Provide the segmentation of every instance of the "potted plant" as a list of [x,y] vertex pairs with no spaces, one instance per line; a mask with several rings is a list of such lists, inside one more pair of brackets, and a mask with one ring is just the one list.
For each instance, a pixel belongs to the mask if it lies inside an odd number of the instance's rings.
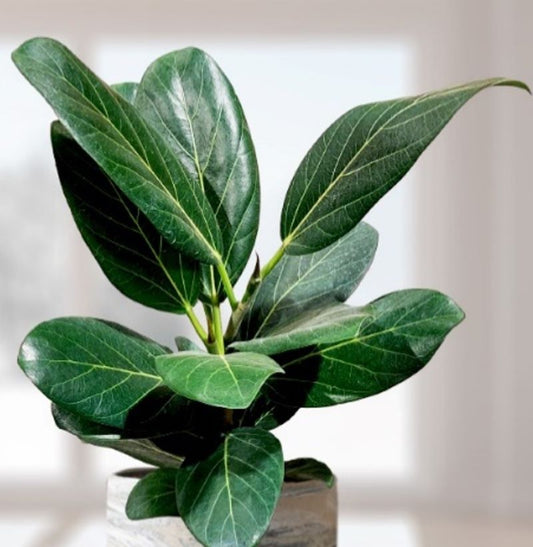
[[[304,158],[290,184],[282,210],[280,249],[263,265],[258,258],[244,294],[239,298],[233,289],[253,250],[259,216],[259,175],[253,144],[241,105],[227,77],[207,54],[193,47],[166,54],[150,64],[140,82],[108,86],[63,45],[49,38],[36,38],[23,43],[12,55],[16,66],[51,105],[58,117],[51,130],[53,151],[62,188],[82,236],[109,280],[127,297],[158,310],[187,315],[203,347],[181,336],[176,337],[177,352],[114,323],[94,318],[66,317],[41,323],[23,340],[18,361],[24,372],[51,401],[56,425],[86,442],[118,450],[156,467],[117,484],[117,498],[128,496],[126,511],[131,520],[170,516],[190,539],[162,535],[150,544],[186,544],[194,538],[204,546],[256,545],[268,530],[284,484],[323,484],[306,492],[325,495],[334,516],[333,475],[325,465],[310,459],[284,463],[281,445],[270,431],[291,418],[299,408],[341,404],[377,394],[409,378],[428,362],[452,328],[463,319],[463,312],[448,296],[428,289],[399,290],[358,308],[345,304],[370,266],[377,246],[377,232],[361,220],[376,202],[399,181],[463,103],[485,88],[504,85],[528,89],[522,82],[497,77],[417,96],[359,106],[345,113],[323,133]],[[289,521],[261,541],[280,546],[299,523]],[[328,516],[330,529],[317,545],[335,544],[335,531]],[[221,318],[221,305],[231,307],[231,318],[225,327]],[[193,307],[200,303],[206,318],[203,322]],[[143,544],[137,527],[135,545]],[[305,519],[305,508],[295,518]]]

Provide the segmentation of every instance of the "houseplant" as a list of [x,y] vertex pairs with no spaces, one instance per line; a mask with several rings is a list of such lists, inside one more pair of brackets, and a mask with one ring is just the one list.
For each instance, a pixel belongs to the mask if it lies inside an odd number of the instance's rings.
[[[349,402],[378,393],[408,378],[427,363],[451,329],[463,319],[463,312],[449,297],[424,288],[394,292],[358,309],[344,304],[369,268],[377,245],[377,232],[361,220],[369,209],[398,182],[463,103],[485,88],[506,85],[527,89],[521,82],[500,78],[475,82],[438,92],[355,107],[330,126],[305,156],[291,183],[282,209],[280,249],[263,266],[258,259],[244,294],[238,299],[233,288],[249,259],[257,231],[259,208],[258,168],[248,126],[234,90],[215,62],[201,50],[191,48],[166,54],[149,66],[140,82],[107,86],[64,46],[52,39],[36,38],[23,43],[12,55],[16,66],[52,107],[60,119],[52,124],[52,146],[62,188],[82,236],[110,281],[128,297],[159,310],[187,315],[204,348],[178,335],[176,352],[114,323],[98,319],[73,317],[56,319],[38,325],[23,341],[18,362],[27,375],[52,402],[56,424],[86,442],[116,449],[157,467],[135,486],[128,502],[128,516],[138,519],[177,514],[203,545],[256,545],[267,529],[285,479],[316,478],[333,483],[328,467],[310,459],[284,464],[281,446],[270,431],[290,418],[300,407],[318,407]],[[221,305],[231,308],[230,321],[222,327]],[[193,306],[200,303],[206,320],[199,318]]]

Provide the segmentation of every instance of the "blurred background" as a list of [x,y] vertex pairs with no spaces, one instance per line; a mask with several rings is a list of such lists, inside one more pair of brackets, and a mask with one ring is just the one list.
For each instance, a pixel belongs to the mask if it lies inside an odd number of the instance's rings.
[[[529,0],[293,0],[286,1],[158,0],[148,1],[0,0],[0,311],[0,544],[12,547],[96,546],[105,544],[104,512],[106,476],[136,463],[123,455],[83,445],[54,427],[47,402],[15,365],[18,345],[34,324],[57,315],[87,315],[112,319],[169,345],[177,333],[192,334],[183,319],[150,310],[123,298],[105,278],[78,235],[58,183],[48,138],[52,111],[11,65],[10,53],[21,41],[38,34],[61,39],[107,82],[138,81],[149,62],[168,51],[195,44],[212,54],[232,81],[243,104],[256,145],[262,177],[262,219],[256,249],[265,260],[277,249],[279,216],[285,190],[304,153],[333,119],[357,104],[402,96],[489,76],[510,76],[533,84],[533,3]],[[499,88],[482,93],[460,112],[402,182],[367,217],[381,234],[377,259],[352,302],[363,303],[389,291],[413,286],[436,288],[454,297],[466,311],[467,320],[452,334],[429,366],[411,380],[377,397],[334,408],[302,411],[278,431],[287,457],[312,456],[327,462],[338,475],[340,491],[340,546],[388,547],[495,546],[518,547],[533,545],[533,359],[530,348],[533,301],[533,229],[531,172],[533,99],[517,90]]]

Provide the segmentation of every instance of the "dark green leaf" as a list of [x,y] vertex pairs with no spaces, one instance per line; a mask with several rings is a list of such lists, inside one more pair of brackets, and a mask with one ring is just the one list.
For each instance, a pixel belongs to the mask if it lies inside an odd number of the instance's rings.
[[140,480],[134,487],[128,498],[126,506],[126,515],[132,520],[137,520],[160,517],[171,516],[179,516],[178,512],[176,498],[176,477],[179,472],[175,469],[158,469],[151,472]]
[[96,319],[71,317],[56,319],[42,323],[32,330],[22,344],[18,359],[19,364],[29,378],[54,403],[96,422],[116,427],[123,427],[135,406],[162,382],[154,367],[156,356],[168,353],[168,349],[121,326]]
[[285,462],[285,481],[290,482],[301,482],[311,480],[317,480],[325,482],[329,488],[335,484],[335,478],[331,470],[326,464],[311,458],[301,458]]
[[156,358],[156,368],[166,385],[182,396],[211,405],[235,409],[248,407],[258,393],[262,385],[272,374],[283,372],[277,363],[266,356],[252,353],[236,353],[224,355],[216,355],[203,352],[186,351],[181,353],[163,356]]
[[283,256],[278,264],[263,281],[254,294],[240,326],[238,340],[244,340],[269,335],[272,331],[292,322],[304,313],[345,301],[355,291],[371,264],[378,244],[378,233],[366,223],[360,223],[356,228],[325,249],[303,256]]
[[134,204],[141,209],[163,236],[181,251],[194,258],[210,263],[219,263],[222,247],[221,235],[213,212],[199,184],[190,177],[164,140],[126,99],[103,82],[63,45],[54,40],[46,38],[34,38],[21,45],[13,54],[13,60],[21,72],[49,103],[72,136]]
[[313,146],[295,173],[286,197],[282,212],[281,233],[288,254],[304,254],[318,250],[332,243],[358,224],[371,207],[399,181],[462,105],[481,90],[493,86],[510,85],[528,90],[524,83],[502,78],[495,78],[418,96],[359,106],[349,111],[331,125]]
[[231,280],[236,281],[246,264],[254,243],[258,225],[259,205],[259,177],[254,148],[242,108],[231,84],[213,59],[203,51],[195,48],[187,48],[164,55],[151,64],[143,76],[135,101],[136,106],[165,139],[169,147],[203,189],[215,213],[223,237],[224,249],[223,259]]
[[274,429],[282,425],[294,416],[299,409],[295,406],[287,406],[278,404],[275,399],[270,396],[270,390],[267,383],[263,387],[258,396],[248,408],[235,412],[233,421],[241,427],[257,427],[268,430]]
[[212,547],[233,546],[246,547],[256,545],[267,529],[278,501],[283,480],[284,468],[283,457],[279,441],[267,431],[259,429],[244,428],[232,431],[223,442],[209,457],[192,466],[183,468],[178,475],[177,488],[177,498],[179,512],[189,529],[202,544]]
[[422,368],[430,359],[448,334],[464,317],[463,311],[448,297],[435,291],[419,289],[412,289],[389,294],[362,308],[368,315],[355,337],[332,344],[320,344],[316,347],[276,356],[277,360],[287,373],[269,381],[270,392],[281,404],[312,407],[327,406],[356,400],[379,393],[403,381]]
[[93,422],[74,413],[53,405],[52,411],[56,425],[60,428],[76,436],[83,442],[97,446],[116,450],[151,465],[165,467],[179,467],[185,458],[164,450],[157,445],[157,438],[130,437],[125,431]]
[[58,121],[52,124],[52,144],[58,172],[64,193],[78,227],[86,243],[109,279],[122,293],[138,302],[163,311],[183,312],[185,305],[194,305],[198,297],[200,286],[198,267],[196,263],[182,255],[164,239],[145,216],[117,187],[82,148],[75,142]]
[[193,457],[199,452],[203,453],[208,448],[219,441],[221,432],[227,428],[223,409],[205,405],[181,396],[162,384],[141,401],[129,414],[125,427],[128,433],[138,437],[150,437],[161,449],[186,457]]
[[362,308],[353,308],[346,305],[341,304],[322,310],[317,310],[303,315],[296,321],[277,329],[273,329],[268,336],[231,343],[230,348],[240,351],[249,351],[268,355],[272,355],[317,344],[338,342],[356,336],[364,322],[372,317]]

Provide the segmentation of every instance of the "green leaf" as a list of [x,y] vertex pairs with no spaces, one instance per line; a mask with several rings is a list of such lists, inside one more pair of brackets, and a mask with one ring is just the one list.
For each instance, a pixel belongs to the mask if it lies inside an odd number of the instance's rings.
[[151,439],[163,450],[185,457],[195,457],[220,440],[221,433],[227,429],[227,424],[223,409],[210,406],[188,399],[177,394],[166,386],[161,385],[144,398],[129,414],[125,427],[128,434],[138,437],[147,437]]
[[195,343],[189,339],[183,336],[175,336],[175,341],[177,349],[181,352],[188,351],[202,352],[202,349]]
[[119,94],[131,104],[135,104],[134,103],[138,88],[138,83],[132,82],[124,82],[111,85],[111,88]]
[[335,478],[329,467],[325,464],[317,460],[310,458],[301,458],[285,462],[285,482],[302,482],[312,480],[318,480],[327,484],[327,486],[331,488],[335,483]]
[[170,516],[179,516],[176,499],[176,477],[179,472],[175,469],[158,469],[151,472],[136,483],[128,498],[125,511],[129,519],[134,520]]
[[120,428],[125,425],[128,415],[141,400],[162,383],[154,367],[154,357],[168,353],[168,349],[121,326],[97,319],[72,317],[56,319],[42,323],[30,332],[24,341],[19,352],[18,363],[34,384],[53,402],[84,417],[99,423]]
[[488,87],[507,85],[529,90],[522,82],[499,78],[494,78],[417,96],[358,106],[342,116],[327,129],[307,154],[294,175],[283,206],[281,225],[281,234],[287,253],[299,255],[319,250],[333,242],[357,225],[371,207],[403,177],[421,154],[463,104],[480,91]]
[[261,387],[270,376],[283,371],[276,362],[266,356],[252,353],[237,353],[222,355],[216,355],[203,352],[186,351],[176,354],[158,356],[155,361],[157,370],[166,385],[182,396],[210,405],[235,409],[248,407],[257,395]]
[[270,395],[283,405],[315,407],[327,406],[361,399],[381,392],[403,381],[421,369],[430,359],[448,334],[464,317],[463,311],[448,297],[435,291],[420,289],[410,289],[389,294],[362,308],[369,315],[360,325],[357,335],[349,339],[331,344],[319,344],[315,347],[275,356],[287,373],[269,381]]
[[117,428],[106,426],[93,422],[74,413],[61,408],[56,405],[52,405],[52,411],[55,422],[59,428],[76,436],[83,442],[97,446],[116,450],[150,465],[179,468],[185,458],[162,449],[157,443],[157,435],[153,438],[133,437],[128,436],[128,433]]
[[214,60],[204,52],[195,48],[187,48],[164,55],[151,64],[143,76],[136,96],[135,105],[165,139],[166,143],[191,175],[203,189],[215,213],[222,235],[224,247],[223,259],[232,282],[238,278],[246,264],[254,244],[258,225],[259,205],[259,176],[254,147],[242,108],[231,84]]
[[268,382],[263,387],[258,396],[248,408],[234,412],[234,423],[239,425],[239,427],[256,427],[268,430],[274,429],[285,423],[295,415],[299,408],[295,406],[286,406],[278,404],[269,394]]
[[223,442],[210,456],[196,464],[182,469],[178,475],[177,486],[177,500],[179,513],[195,537],[203,544],[212,547],[234,546],[245,547],[256,545],[268,528],[280,494],[284,472],[284,464],[280,443],[273,435],[261,429],[243,428],[230,432]]
[[219,263],[222,246],[221,235],[213,211],[197,182],[191,178],[160,135],[138,112],[129,102],[103,82],[63,45],[49,38],[34,38],[23,43],[13,54],[13,60],[21,72],[49,103],[72,136],[134,204],[141,210],[168,241],[190,257],[210,263]]
[[352,338],[357,335],[363,322],[371,317],[363,308],[355,308],[340,304],[323,310],[316,310],[302,316],[296,321],[274,330],[267,336],[232,343],[229,347],[241,351],[249,351],[268,355],[272,355],[321,343],[331,343]]
[[165,240],[146,217],[117,187],[92,159],[72,138],[64,127],[58,122],[53,122],[51,136],[56,165],[65,196],[82,237],[109,279],[122,293],[136,301],[159,310],[182,313],[185,305],[193,306],[199,296],[200,284],[197,263],[185,257]]
[[246,341],[252,338],[267,336],[274,330],[289,324],[304,313],[345,301],[355,290],[371,265],[377,247],[378,237],[377,231],[367,224],[361,222],[357,227],[325,249],[307,255],[297,256],[284,255],[268,276],[264,279],[252,298],[240,326],[237,339]]

